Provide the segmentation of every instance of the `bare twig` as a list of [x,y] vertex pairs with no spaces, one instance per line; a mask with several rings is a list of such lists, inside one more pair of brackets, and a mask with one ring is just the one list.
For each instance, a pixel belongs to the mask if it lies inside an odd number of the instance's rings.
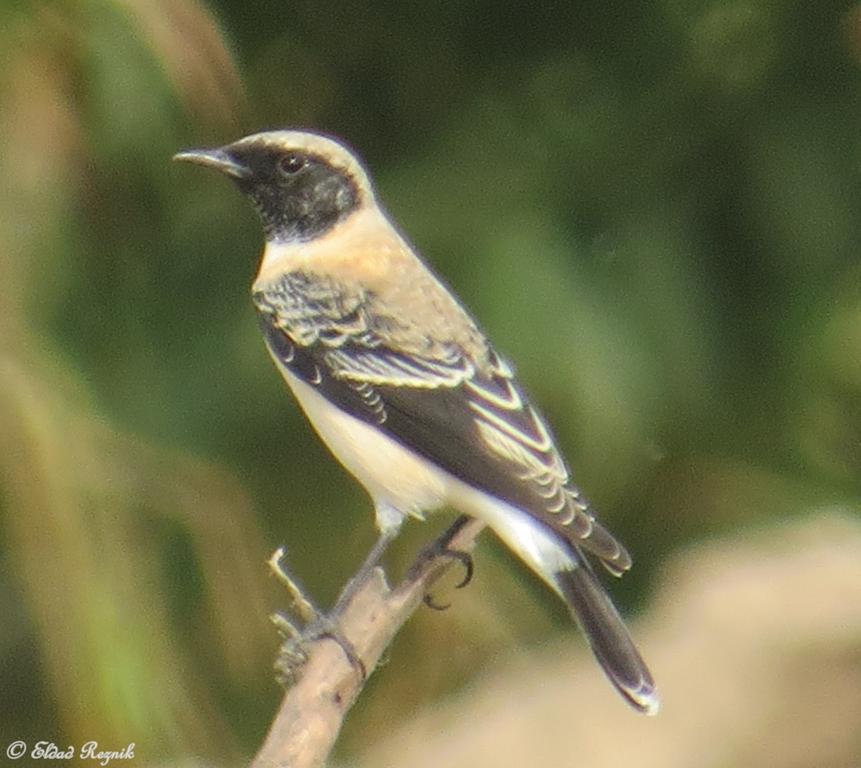
[[[366,680],[336,641],[325,637],[311,643],[306,649],[307,657],[300,679],[288,689],[262,746],[251,764],[251,768],[315,768],[324,764],[334,744],[347,713],[358,697]],[[433,583],[458,560],[444,553],[445,548],[468,553],[474,548],[475,539],[484,526],[481,522],[462,517],[416,560],[400,584],[393,589],[389,589],[381,570],[356,592],[337,617],[337,631],[351,646],[369,675],[373,672],[380,658],[399,630],[419,605]]]

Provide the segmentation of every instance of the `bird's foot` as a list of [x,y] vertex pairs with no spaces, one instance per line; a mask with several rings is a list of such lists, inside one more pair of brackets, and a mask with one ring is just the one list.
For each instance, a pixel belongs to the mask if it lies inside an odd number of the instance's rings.
[[[455,589],[461,589],[468,585],[472,579],[474,574],[474,561],[471,554],[457,550],[451,549],[441,549],[434,554],[439,557],[448,557],[459,561],[463,564],[465,571],[464,577],[455,585]],[[436,602],[432,594],[428,593],[423,597],[423,601],[426,606],[434,610],[441,611],[447,610],[452,605],[448,603],[441,604]]]
[[339,645],[350,663],[357,671],[363,682],[367,677],[367,669],[352,644],[340,631],[337,608],[330,616],[317,609],[293,576],[289,573],[284,563],[286,552],[285,547],[280,547],[269,560],[270,568],[290,594],[293,609],[301,622],[301,627],[284,612],[276,612],[270,618],[283,638],[275,664],[276,677],[283,686],[288,687],[297,683],[308,660],[308,648],[318,640],[331,639]]
[[[433,559],[442,557],[459,561],[464,566],[464,577],[455,585],[455,589],[462,589],[470,583],[474,575],[474,561],[472,555],[466,552],[452,548],[449,544],[453,538],[470,519],[466,516],[461,516],[454,523],[443,535],[423,550],[418,562],[426,562]],[[440,604],[436,602],[431,594],[426,594],[422,601],[430,608],[440,611],[448,609],[450,604]]]

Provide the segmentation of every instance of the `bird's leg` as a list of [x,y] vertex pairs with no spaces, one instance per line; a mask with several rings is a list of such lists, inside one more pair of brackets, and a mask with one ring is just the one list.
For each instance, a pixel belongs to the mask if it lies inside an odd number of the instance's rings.
[[379,537],[359,568],[349,581],[340,594],[332,612],[332,616],[337,616],[372,575],[389,545],[397,535],[399,527],[383,529]]
[[389,545],[396,537],[405,518],[405,514],[392,504],[377,499],[375,507],[376,524],[380,532],[379,537],[359,568],[346,585],[339,596],[331,615],[337,616],[350,601],[364,584],[369,580]]

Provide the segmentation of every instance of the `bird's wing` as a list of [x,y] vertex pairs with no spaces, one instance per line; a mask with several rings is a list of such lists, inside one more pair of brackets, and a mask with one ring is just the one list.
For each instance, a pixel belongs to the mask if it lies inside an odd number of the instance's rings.
[[458,344],[423,335],[420,329],[399,317],[373,293],[307,272],[292,272],[255,290],[254,299],[267,344],[279,363],[319,391],[334,405],[375,427],[464,482],[529,513],[573,543],[596,554],[610,571],[617,575],[630,568],[630,555],[593,517],[588,503],[570,482],[569,473],[541,416],[530,404],[508,364],[485,345],[483,359],[478,361]]

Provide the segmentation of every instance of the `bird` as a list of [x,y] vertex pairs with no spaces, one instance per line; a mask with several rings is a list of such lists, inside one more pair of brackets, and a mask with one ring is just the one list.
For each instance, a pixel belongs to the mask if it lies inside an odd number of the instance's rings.
[[339,139],[309,130],[272,130],[252,134],[222,147],[179,151],[174,159],[215,169],[231,179],[249,200],[261,222],[266,243],[251,291],[258,321],[271,357],[320,439],[371,495],[379,537],[365,564],[376,564],[407,518],[418,518],[444,506],[481,520],[564,601],[610,681],[635,710],[655,715],[661,705],[653,677],[587,557],[592,556],[616,577],[632,567],[629,553],[595,517],[592,506],[576,485],[547,422],[518,381],[511,363],[499,354],[455,293],[433,272],[383,209],[368,172],[355,152]]

